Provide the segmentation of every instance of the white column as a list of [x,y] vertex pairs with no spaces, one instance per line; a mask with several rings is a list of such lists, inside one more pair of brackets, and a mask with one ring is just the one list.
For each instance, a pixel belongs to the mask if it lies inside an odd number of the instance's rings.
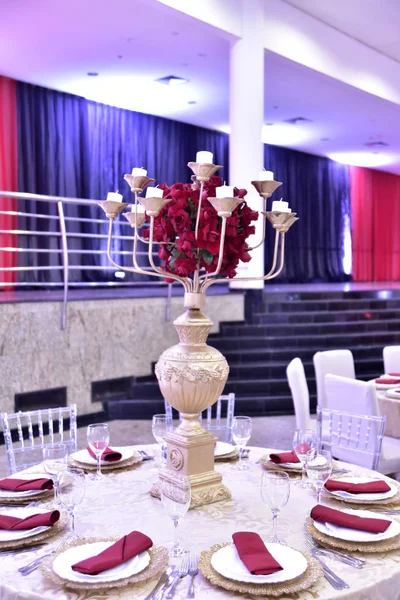
[[[230,68],[230,184],[248,190],[246,200],[253,209],[258,211],[263,210],[262,200],[251,184],[258,176],[264,165],[263,154],[263,145],[261,140],[264,112],[264,48],[263,44],[264,0],[242,0],[242,38],[231,47]],[[237,277],[264,276],[264,247],[262,246],[252,252],[252,260],[248,263],[240,263]],[[243,281],[232,281],[231,288],[262,288],[265,282]],[[256,223],[256,234],[248,239],[249,246],[257,244],[262,235],[262,214]]]

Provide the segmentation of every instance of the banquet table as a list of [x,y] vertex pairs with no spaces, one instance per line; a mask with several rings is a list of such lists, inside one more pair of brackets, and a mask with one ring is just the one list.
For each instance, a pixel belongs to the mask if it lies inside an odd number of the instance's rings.
[[[166,516],[161,501],[146,494],[143,499],[134,501],[137,490],[145,484],[150,486],[158,478],[154,461],[147,461],[132,469],[107,474],[101,482],[87,478],[86,495],[76,513],[75,524],[77,533],[85,537],[102,537],[121,536],[133,530],[139,530],[151,537],[155,545],[162,545],[172,540],[173,532],[172,521]],[[223,474],[224,482],[232,491],[232,499],[198,508],[187,513],[179,527],[180,540],[185,549],[199,553],[217,543],[230,542],[232,534],[237,531],[256,531],[266,539],[272,534],[271,516],[260,495],[260,481],[263,468],[257,461],[272,450],[252,448],[247,462],[249,469],[245,471],[234,470],[231,462],[216,462],[216,469]],[[363,569],[355,569],[333,559],[326,559],[329,566],[349,584],[351,588],[340,591],[335,591],[323,577],[309,590],[281,598],[300,600],[324,600],[332,598],[367,600],[394,600],[400,598],[400,550],[384,554],[366,554],[367,564]],[[10,557],[2,557],[0,573],[0,600],[143,600],[151,587],[139,593],[134,586],[110,590],[105,592],[68,590],[46,578],[38,569],[25,578],[16,570],[44,551],[38,550],[27,553],[22,552]],[[278,524],[279,534],[288,545],[305,553],[304,522],[316,502],[313,490],[296,488],[292,477],[289,502],[280,515]],[[195,579],[195,599],[219,600],[257,597],[228,591],[214,586],[199,573]],[[179,583],[175,596],[176,600],[185,600],[190,578],[184,578]],[[355,473],[363,475],[372,473],[358,467],[345,465]],[[324,498],[324,503],[339,508],[338,503]],[[146,450],[155,451],[153,446],[140,446]]]
[[399,399],[388,397],[384,391],[378,391],[377,394],[379,408],[381,415],[386,415],[385,436],[400,439],[400,394]]

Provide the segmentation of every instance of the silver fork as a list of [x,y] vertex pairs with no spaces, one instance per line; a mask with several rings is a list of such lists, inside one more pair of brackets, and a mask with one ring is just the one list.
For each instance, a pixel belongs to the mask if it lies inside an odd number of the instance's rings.
[[190,554],[189,562],[189,566],[188,573],[191,578],[187,594],[187,598],[191,599],[195,597],[194,588],[194,578],[198,573],[198,555],[196,554]]
[[359,569],[363,568],[366,563],[365,559],[360,559],[344,553],[340,551],[326,547],[317,542],[309,533],[305,533],[305,537],[308,542],[322,554],[325,554],[326,556],[336,558],[342,562],[351,566]]
[[178,574],[173,582],[170,587],[166,595],[166,597],[168,600],[172,599],[175,593],[175,591],[180,579],[184,577],[188,574],[188,558],[186,553],[185,555],[182,559],[180,566],[178,570]]
[[340,590],[344,589],[349,588],[349,585],[342,579],[333,572],[322,559],[320,551],[311,544],[306,537],[306,544],[312,555],[314,557],[318,560],[323,568],[323,572],[326,579],[336,590]]
[[58,545],[49,552],[35,559],[29,563],[19,568],[18,570],[23,576],[28,575],[38,568],[43,560],[47,557],[52,555],[56,553],[61,546],[65,543],[65,539],[62,539]]
[[142,458],[143,461],[152,460],[154,459],[154,456],[151,455],[146,452],[147,451],[142,450],[138,450],[139,454],[141,454]]

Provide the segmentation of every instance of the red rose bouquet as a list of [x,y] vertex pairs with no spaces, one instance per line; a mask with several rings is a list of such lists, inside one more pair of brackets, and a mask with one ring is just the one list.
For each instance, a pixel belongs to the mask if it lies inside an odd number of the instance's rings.
[[[216,196],[216,188],[222,184],[221,177],[213,176],[204,185],[197,240],[195,234],[196,221],[200,191],[195,184],[176,183],[169,188],[165,183],[159,186],[163,191],[163,197],[170,200],[162,209],[154,222],[154,241],[162,244],[158,254],[166,271],[185,277],[203,268],[209,273],[215,272],[218,263],[222,220],[206,198]],[[243,199],[227,219],[226,233],[220,274],[232,278],[236,275],[236,268],[239,261],[248,262],[251,257],[246,239],[255,232],[255,226],[250,224],[258,218],[258,213],[250,209],[245,200],[246,190],[234,188],[234,196]],[[149,229],[143,231],[143,237],[149,237]]]

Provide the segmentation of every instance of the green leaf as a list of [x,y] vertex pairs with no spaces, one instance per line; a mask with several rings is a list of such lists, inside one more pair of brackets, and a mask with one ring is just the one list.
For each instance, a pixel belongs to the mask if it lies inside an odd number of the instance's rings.
[[202,250],[202,257],[208,266],[209,265],[211,264],[214,258],[214,254],[213,254],[206,250]]

